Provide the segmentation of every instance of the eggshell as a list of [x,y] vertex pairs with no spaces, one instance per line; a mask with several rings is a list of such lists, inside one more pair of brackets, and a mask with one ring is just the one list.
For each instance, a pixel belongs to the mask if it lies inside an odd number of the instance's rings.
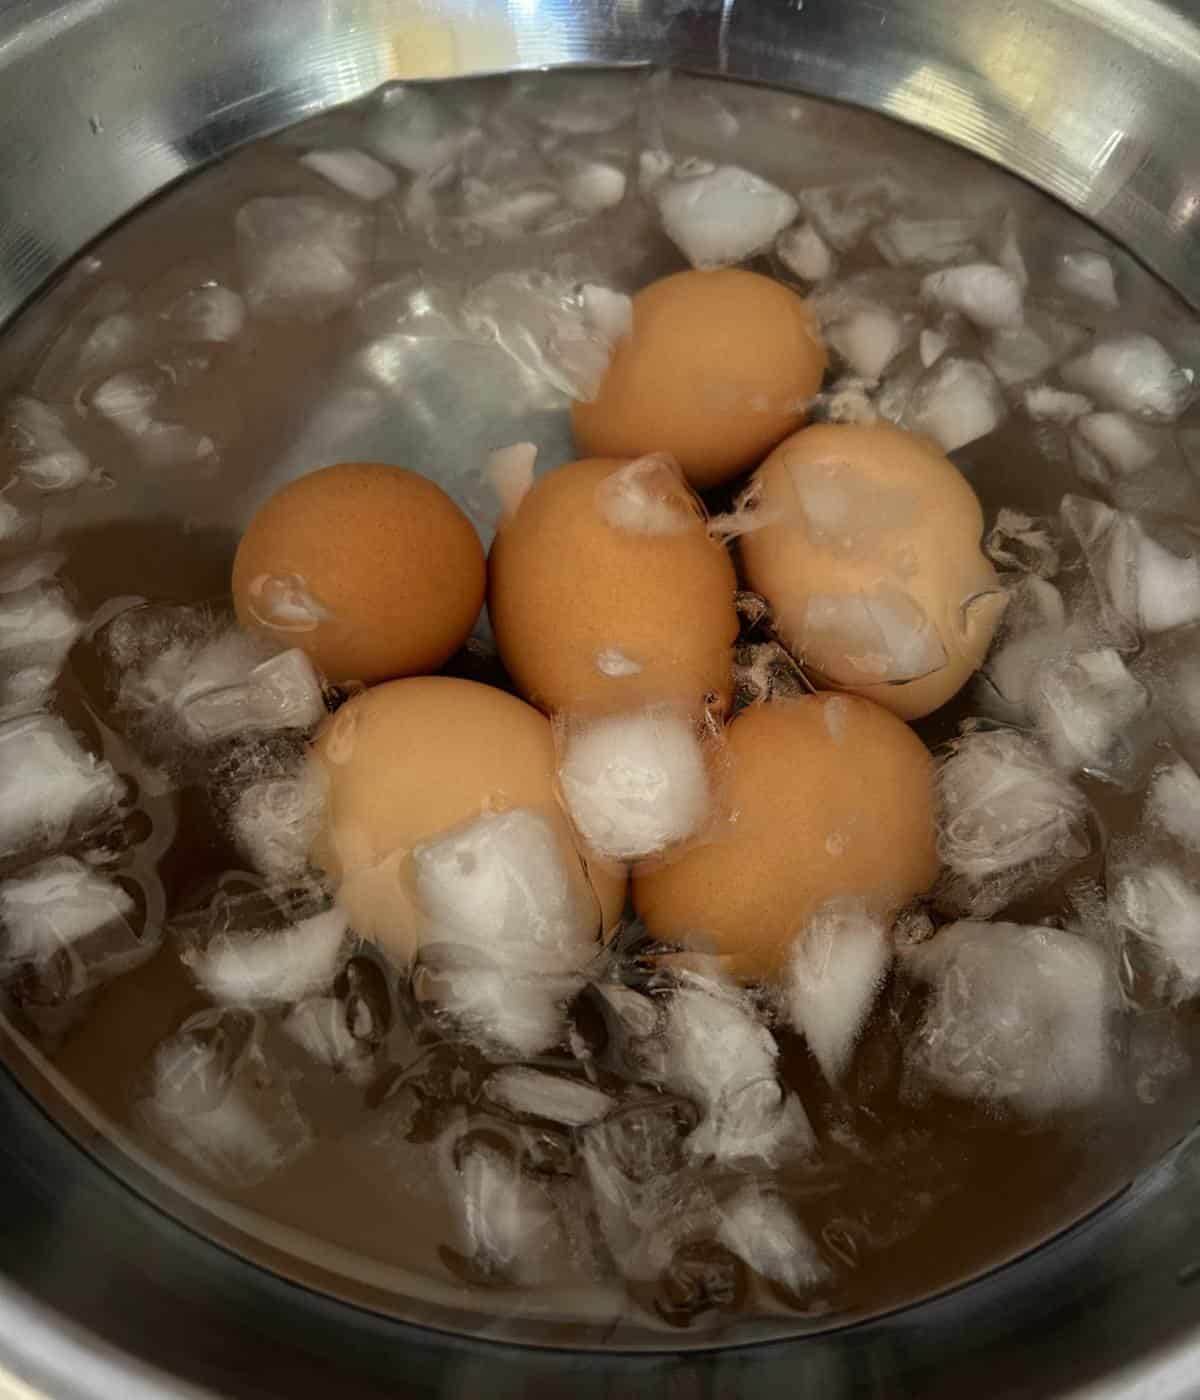
[[436,484],[414,472],[380,463],[343,463],[310,473],[286,485],[260,508],[242,538],[233,567],[233,595],[240,622],[303,649],[331,681],[374,681],[436,670],[461,646],[478,616],[485,590],[485,562],[479,538],[464,514]]
[[630,710],[650,703],[673,702],[697,712],[711,696],[719,709],[729,704],[732,680],[731,645],[737,633],[734,568],[723,546],[709,537],[700,506],[668,460],[654,457],[629,464],[610,459],[589,459],[566,465],[541,478],[498,532],[489,559],[489,611],[500,654],[519,692],[546,710]]
[[[491,811],[526,808],[549,819],[567,851],[574,850],[569,826],[555,798],[555,749],[549,720],[520,699],[494,688],[450,677],[417,677],[384,684],[355,696],[324,724],[314,743],[314,759],[327,785],[326,804],[312,859],[334,882],[356,932],[378,942],[404,962],[414,953],[413,911],[406,892],[403,864],[414,846]],[[588,873],[603,912],[604,929],[614,928],[623,910],[626,885],[624,872],[595,868]]]
[[634,905],[652,937],[723,957],[730,972],[753,980],[776,974],[791,942],[825,901],[845,897],[862,898],[869,910],[887,916],[931,885],[937,872],[930,756],[913,732],[886,710],[856,696],[822,695],[766,703],[743,711],[727,728],[727,781],[731,821],[709,845],[694,847],[675,862],[634,877]]
[[751,490],[756,498],[754,516],[763,524],[741,537],[740,549],[746,583],[769,601],[779,635],[818,686],[861,693],[908,720],[930,713],[954,695],[982,663],[1007,599],[980,547],[983,515],[974,491],[953,463],[924,437],[884,424],[864,426],[824,424],[803,429],[779,445],[755,475]]
[[682,272],[651,283],[634,296],[632,333],[618,343],[595,401],[574,403],[571,416],[577,449],[585,456],[624,457],[659,451],[675,456],[691,484],[704,490],[755,466],[776,443],[803,423],[808,402],[819,390],[827,361],[814,319],[802,299],[787,287],[765,276],[736,269]]

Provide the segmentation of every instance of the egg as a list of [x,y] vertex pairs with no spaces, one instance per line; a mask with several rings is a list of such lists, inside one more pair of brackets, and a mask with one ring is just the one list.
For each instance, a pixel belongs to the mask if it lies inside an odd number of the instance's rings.
[[329,680],[371,682],[437,670],[463,643],[479,614],[485,589],[485,561],[479,538],[465,515],[437,485],[413,471],[376,463],[343,463],[314,471],[286,485],[261,506],[241,539],[234,562],[232,587],[237,615],[244,626],[266,633],[290,647],[301,647]]
[[488,607],[501,658],[522,695],[546,710],[616,711],[667,701],[699,713],[711,696],[717,709],[729,705],[732,679],[731,646],[738,630],[735,571],[724,547],[709,536],[702,509],[668,457],[652,456],[636,460],[586,459],[562,467],[541,478],[498,531],[489,558]]
[[634,876],[634,905],[651,937],[722,957],[730,973],[754,980],[776,975],[794,939],[827,901],[853,897],[874,913],[888,916],[931,885],[937,871],[930,755],[911,730],[891,713],[859,697],[828,694],[762,703],[738,714],[726,731],[726,781],[731,821],[709,844],[693,847],[674,862]]
[[861,426],[826,424],[805,428],[779,445],[755,475],[750,490],[759,527],[742,536],[740,550],[746,583],[769,602],[779,635],[818,686],[860,693],[908,720],[929,714],[953,696],[982,664],[1007,599],[980,544],[984,518],[977,497],[955,465],[926,438],[887,424]]
[[756,465],[774,445],[804,422],[807,402],[819,391],[827,361],[814,319],[800,296],[769,277],[736,269],[685,271],[653,282],[632,297],[632,332],[618,343],[595,400],[573,404],[572,421],[577,451],[591,457],[627,457],[659,451],[675,456],[689,481],[699,489],[708,489]]
[[[564,870],[573,871],[595,892],[606,931],[616,926],[624,905],[626,882],[624,872],[596,868],[588,873],[576,853],[570,828],[555,797],[555,749],[550,723],[540,712],[504,691],[469,681],[445,677],[415,677],[390,682],[360,693],[330,717],[315,738],[312,761],[327,794],[320,829],[312,850],[313,862],[330,878],[356,932],[379,943],[403,964],[416,950],[419,926],[411,870],[413,856],[435,840],[489,814],[521,813],[535,820],[526,825],[550,832]],[[490,886],[479,894],[489,918],[500,924],[505,912]],[[544,864],[545,854],[533,840],[529,859]],[[459,863],[467,876],[472,858],[468,853]]]

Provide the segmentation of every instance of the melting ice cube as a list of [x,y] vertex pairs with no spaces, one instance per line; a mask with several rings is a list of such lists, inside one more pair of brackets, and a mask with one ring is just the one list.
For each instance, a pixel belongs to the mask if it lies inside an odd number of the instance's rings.
[[970,221],[954,218],[920,219],[896,215],[874,231],[873,240],[884,260],[893,266],[938,265],[970,259],[975,252],[974,227]]
[[995,378],[986,366],[977,360],[944,355],[916,386],[906,413],[912,425],[933,437],[946,452],[952,452],[992,432],[1004,419],[1007,409]]
[[781,233],[776,242],[776,253],[786,269],[802,281],[816,283],[832,276],[836,270],[836,257],[815,227],[810,222],[804,221]]
[[803,1035],[827,1079],[835,1083],[841,1078],[892,960],[887,929],[857,900],[837,900],[821,908],[798,935],[788,960],[784,989],[784,1008],[793,1027]]
[[1021,890],[1052,877],[1086,855],[1090,846],[1086,824],[1087,804],[1083,794],[1049,764],[1037,740],[1016,731],[1000,729],[974,732],[959,740],[937,766],[935,782],[939,813],[938,852],[954,882],[955,901],[982,915],[996,911]]
[[972,263],[928,274],[921,284],[922,296],[947,310],[960,313],[980,327],[992,330],[1017,328],[1022,322],[1024,289],[1010,271],[996,264]]
[[854,373],[868,380],[877,380],[902,348],[904,340],[903,327],[898,317],[884,307],[865,307],[852,312],[826,329],[825,338]]
[[7,403],[0,423],[6,430],[5,434],[15,447],[16,463],[19,473],[36,488],[48,492],[74,490],[90,478],[92,469],[88,457],[72,440],[62,411],[29,396],[17,396]]
[[0,724],[0,859],[29,850],[61,844],[70,832],[91,823],[116,804],[121,794],[121,783],[111,766],[86,752],[62,721],[50,715],[35,715]]
[[1035,1118],[1088,1105],[1102,1094],[1110,1075],[1109,1016],[1114,1004],[1114,988],[1104,952],[1077,935],[1047,928],[965,921],[954,924],[904,954],[903,971],[928,985],[933,997],[920,1026],[905,1050],[908,1067],[949,1094],[1013,1107]]
[[1194,850],[1200,850],[1200,778],[1190,764],[1177,757],[1169,763],[1157,769],[1152,777],[1146,801],[1146,814],[1149,819],[1185,846]]
[[242,297],[229,288],[211,283],[190,290],[177,299],[162,315],[179,339],[204,343],[225,343],[234,341],[240,334],[245,324],[246,308]]
[[527,1066],[511,1065],[495,1071],[486,1082],[484,1091],[487,1097],[515,1113],[539,1117],[571,1127],[581,1127],[603,1117],[615,1107],[615,1102],[609,1095],[580,1079],[554,1074]]
[[704,517],[701,508],[685,482],[676,463],[668,455],[655,453],[627,463],[602,479],[596,490],[596,502],[602,516],[611,527],[641,534],[677,534],[693,528]]
[[1148,335],[1136,332],[1100,341],[1087,351],[1063,366],[1061,375],[1066,383],[1112,408],[1149,421],[1168,422],[1178,417],[1192,397],[1192,381],[1159,341]]
[[456,1174],[447,1183],[447,1196],[455,1213],[462,1250],[477,1272],[489,1277],[499,1276],[514,1281],[531,1282],[541,1274],[544,1257],[558,1239],[559,1228],[553,1202],[542,1188],[526,1176],[505,1154],[485,1142],[476,1141],[459,1151]]
[[1131,758],[1127,730],[1149,706],[1149,697],[1144,687],[1127,669],[1119,654],[1111,647],[1094,650],[1047,658],[1038,668],[1032,690],[1032,709],[1056,762],[1068,769],[1083,769],[1098,775],[1116,776]]
[[742,1187],[721,1206],[722,1216],[717,1238],[728,1248],[765,1279],[781,1285],[793,1295],[803,1295],[829,1278],[830,1270],[808,1232],[782,1199],[754,1182]]
[[1058,261],[1056,271],[1056,283],[1064,291],[1089,301],[1108,310],[1117,310],[1120,305],[1116,290],[1114,270],[1110,260],[1104,255],[1090,250],[1062,254]]
[[236,842],[254,869],[269,879],[284,881],[302,874],[308,863],[308,855],[319,829],[325,795],[318,768],[305,768],[300,776],[270,778],[249,784],[239,794],[232,811],[231,821]]
[[329,148],[309,151],[300,158],[301,163],[328,181],[343,192],[366,202],[375,202],[389,195],[396,189],[398,181],[395,172],[364,152],[350,148]]
[[1181,872],[1164,863],[1154,863],[1117,873],[1109,892],[1109,914],[1127,950],[1134,949],[1141,960],[1149,960],[1156,996],[1172,1004],[1181,1004],[1200,993],[1200,890]]
[[738,166],[724,164],[699,175],[672,175],[656,185],[655,194],[664,230],[696,268],[715,267],[738,263],[769,246],[779,233],[794,221],[799,209],[795,198],[753,173]]
[[259,1044],[256,1019],[246,1011],[207,1011],[190,1018],[154,1054],[145,1091],[135,1107],[138,1117],[147,1128],[206,1175],[236,1186],[252,1185],[288,1165],[310,1147],[314,1137],[285,1082],[269,1068]]
[[320,321],[354,301],[372,253],[371,224],[363,214],[315,196],[261,196],[247,202],[236,214],[237,250],[246,298],[253,313],[269,318]]
[[285,928],[247,928],[234,931],[215,931],[207,940],[184,943],[180,950],[181,959],[206,993],[218,1002],[244,1008],[293,1003],[329,987],[346,956],[347,916],[338,908],[307,917]]
[[939,670],[948,659],[938,630],[911,596],[897,589],[884,586],[872,594],[813,595],[807,600],[801,636],[802,656],[828,679],[838,685],[857,685],[915,680]]
[[568,724],[557,776],[570,818],[592,851],[614,861],[636,861],[659,853],[696,834],[708,820],[712,805],[709,775],[703,747],[689,718],[668,709],[610,716],[588,723]]

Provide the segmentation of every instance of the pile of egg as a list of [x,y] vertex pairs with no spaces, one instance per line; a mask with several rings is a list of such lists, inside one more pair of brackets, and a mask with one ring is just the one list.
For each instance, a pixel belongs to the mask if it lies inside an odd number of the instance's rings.
[[[713,959],[725,974],[751,982],[775,978],[827,914],[849,900],[883,926],[936,877],[931,757],[908,723],[944,705],[982,663],[1005,599],[981,546],[982,510],[966,480],[932,441],[888,424],[805,423],[827,365],[811,310],[791,289],[754,272],[723,270],[679,272],[640,290],[595,399],[572,408],[578,460],[534,479],[534,449],[522,444],[496,455],[505,506],[488,559],[470,522],[436,485],[404,467],[340,463],[297,479],[265,503],[245,532],[234,564],[233,593],[242,624],[304,648],[325,677],[350,695],[318,732],[308,760],[325,798],[311,860],[331,882],[353,928],[407,967],[429,943],[467,943],[483,951],[517,920],[529,957],[507,948],[503,962],[551,976],[579,969],[632,905],[651,939]],[[734,710],[739,609],[751,596],[768,607],[775,653],[790,657],[800,684]],[[464,644],[486,602],[500,657],[516,693],[435,673]],[[698,492],[731,491],[747,476],[730,512],[710,519]]]

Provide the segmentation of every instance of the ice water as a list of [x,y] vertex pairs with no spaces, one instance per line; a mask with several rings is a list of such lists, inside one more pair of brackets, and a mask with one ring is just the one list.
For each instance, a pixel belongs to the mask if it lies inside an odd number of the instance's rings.
[[[145,208],[78,262],[0,340],[0,914],[8,1063],[48,1103],[82,1110],[106,1159],[167,1205],[187,1193],[213,1232],[281,1271],[407,1317],[494,1335],[630,1346],[784,1335],[873,1314],[965,1279],[1036,1244],[1121,1188],[1191,1124],[1200,964],[1200,596],[1196,321],[1126,253],[1021,183],[881,119],[780,93],[670,75],[599,72],[389,90],[228,158]],[[892,931],[843,908],[790,971],[783,1001],[716,982],[650,944],[631,919],[587,974],[547,982],[434,959],[402,975],[348,926],[306,868],[319,802],[299,763],[315,723],[340,701],[296,650],[265,649],[232,627],[227,586],[235,542],[258,501],[291,477],[338,459],[397,461],[436,478],[489,540],[503,502],[487,462],[498,446],[535,442],[539,473],[571,457],[566,405],[604,373],[603,326],[642,283],[690,263],[764,270],[812,296],[835,361],[816,416],[891,418],[932,434],[954,458],[984,502],[988,550],[1011,594],[1006,620],[981,675],[919,729],[939,759],[941,881]],[[804,685],[745,600],[738,702]],[[485,627],[449,671],[504,684]],[[281,599],[303,625],[304,598]]]

